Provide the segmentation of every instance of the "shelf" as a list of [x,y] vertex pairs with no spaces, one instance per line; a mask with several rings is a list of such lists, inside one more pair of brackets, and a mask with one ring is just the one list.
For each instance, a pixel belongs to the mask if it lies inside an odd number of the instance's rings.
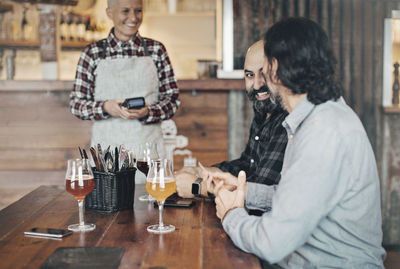
[[383,109],[386,114],[400,114],[400,106],[384,106]]
[[78,49],[80,50],[87,46],[89,44],[93,42],[94,41],[61,41],[61,48],[64,49]]
[[0,48],[11,48],[22,49],[39,48],[40,44],[38,40],[34,40],[30,41],[26,40],[0,40]]
[[[40,42],[37,40],[27,41],[29,40],[0,40],[0,48],[19,49],[38,49],[40,46]],[[92,42],[93,41],[61,41],[61,49],[70,49],[75,50],[79,49],[80,50]]]
[[198,12],[178,12],[174,13],[162,12],[145,12],[143,16],[146,17],[210,17],[214,18],[216,16],[216,12],[214,11],[202,11]]

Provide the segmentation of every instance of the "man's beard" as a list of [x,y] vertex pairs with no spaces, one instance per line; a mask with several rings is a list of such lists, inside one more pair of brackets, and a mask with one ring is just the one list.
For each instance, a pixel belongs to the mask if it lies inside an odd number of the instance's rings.
[[[254,88],[250,90],[251,91],[247,93],[248,98],[253,102],[253,107],[255,115],[255,117],[257,121],[264,121],[268,113],[270,113],[274,110],[279,106],[280,106],[280,100],[279,96],[272,93],[266,85],[264,85],[258,90],[254,89]],[[266,99],[261,101],[256,98],[257,93],[264,93],[262,92],[267,92],[271,95]]]

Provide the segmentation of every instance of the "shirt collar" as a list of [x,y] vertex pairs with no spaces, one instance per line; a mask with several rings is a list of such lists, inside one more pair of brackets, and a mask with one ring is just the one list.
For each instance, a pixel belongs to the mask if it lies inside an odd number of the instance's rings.
[[284,123],[283,121],[283,126],[293,134],[297,131],[298,128],[302,123],[311,113],[314,109],[315,105],[308,100],[306,96],[291,113],[286,117]]
[[111,47],[115,50],[119,50],[125,47],[138,48],[140,47],[142,43],[142,39],[138,31],[132,38],[127,41],[122,41],[116,38],[114,31],[114,27],[113,27],[110,32],[108,37],[107,40]]

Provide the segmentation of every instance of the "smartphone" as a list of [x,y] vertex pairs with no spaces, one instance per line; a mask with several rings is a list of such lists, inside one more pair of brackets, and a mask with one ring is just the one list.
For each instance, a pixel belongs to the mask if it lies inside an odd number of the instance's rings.
[[[164,207],[174,207],[189,208],[191,207],[196,203],[192,200],[186,200],[180,199],[174,200],[176,199],[167,199],[164,204]],[[157,202],[154,202],[154,207],[156,207],[158,206]]]
[[120,105],[130,109],[139,109],[144,107],[145,105],[145,101],[144,97],[137,97],[135,98],[129,98],[125,99],[125,101]]
[[25,231],[24,233],[25,235],[42,237],[59,238],[61,238],[69,235],[73,232],[65,229],[44,228],[39,228],[35,227],[28,231]]

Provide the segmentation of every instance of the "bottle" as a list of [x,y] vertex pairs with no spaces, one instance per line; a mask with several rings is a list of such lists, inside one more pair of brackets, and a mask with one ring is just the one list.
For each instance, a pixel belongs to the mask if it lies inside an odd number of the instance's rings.
[[26,14],[27,8],[25,7],[24,6],[23,15],[21,26],[21,36],[23,40],[27,40],[29,38],[27,38],[29,33],[26,32],[28,32],[26,28],[26,27],[28,24],[26,17]]
[[89,42],[93,40],[93,33],[91,25],[91,19],[90,15],[87,15],[86,19],[85,34],[84,39],[85,41],[89,41]]
[[394,65],[395,70],[394,71],[394,81],[392,89],[392,104],[398,106],[399,104],[399,92],[400,88],[399,77],[399,64],[397,61]]
[[62,41],[63,39],[63,41],[68,39],[68,25],[66,21],[66,15],[64,14],[61,15],[60,26],[60,37]]
[[70,18],[71,16],[71,23],[69,25],[70,41],[77,41],[77,26],[78,18],[76,14],[72,13],[71,12]]
[[77,20],[76,25],[77,23],[77,40],[80,41],[84,41],[85,30],[86,26],[85,27],[84,19],[85,17],[78,14],[76,16]]

